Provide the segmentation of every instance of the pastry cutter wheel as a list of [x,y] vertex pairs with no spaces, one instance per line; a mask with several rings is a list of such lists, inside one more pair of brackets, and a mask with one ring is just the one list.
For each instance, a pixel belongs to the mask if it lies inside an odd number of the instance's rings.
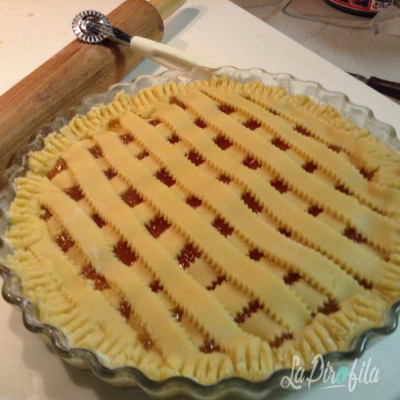
[[105,16],[99,12],[91,10],[87,10],[80,13],[73,19],[72,26],[74,32],[77,37],[84,42],[91,44],[98,44],[107,38],[117,43],[129,46],[140,55],[153,61],[169,69],[173,69],[182,71],[194,68],[199,66],[213,69],[220,67],[213,63],[200,57],[158,42],[138,36],[131,37],[117,28],[113,27]]

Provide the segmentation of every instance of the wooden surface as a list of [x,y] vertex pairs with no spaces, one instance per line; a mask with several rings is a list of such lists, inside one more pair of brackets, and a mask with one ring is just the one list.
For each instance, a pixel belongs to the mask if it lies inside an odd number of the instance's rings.
[[[127,46],[118,45],[107,40],[103,44],[97,45],[86,44],[76,39],[53,57],[0,97],[0,173],[2,173],[14,154],[26,144],[32,136],[36,134],[43,125],[49,122],[63,111],[80,103],[83,97],[104,91],[111,85],[118,82],[143,59]],[[111,24],[132,36],[137,35],[158,41],[163,38],[163,20],[155,7],[144,0],[127,0],[107,16]],[[167,18],[173,10],[169,7],[164,7],[164,1],[154,0]]]

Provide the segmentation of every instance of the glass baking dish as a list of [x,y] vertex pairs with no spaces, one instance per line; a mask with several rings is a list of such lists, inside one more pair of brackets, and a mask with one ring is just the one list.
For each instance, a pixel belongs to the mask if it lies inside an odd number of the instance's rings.
[[[64,335],[57,328],[41,323],[38,311],[33,303],[22,295],[22,289],[19,279],[6,265],[5,258],[12,250],[4,237],[9,224],[8,209],[15,195],[14,179],[25,174],[27,170],[27,154],[33,150],[40,150],[43,146],[43,138],[50,133],[61,128],[76,114],[85,114],[93,107],[111,102],[122,89],[132,96],[142,89],[172,81],[185,84],[198,80],[209,79],[213,76],[225,76],[241,83],[256,81],[275,87],[283,86],[289,95],[306,95],[317,103],[330,105],[361,128],[366,128],[387,145],[400,154],[400,142],[393,127],[377,120],[370,109],[352,103],[345,94],[326,90],[319,83],[299,80],[288,74],[272,74],[260,69],[241,70],[231,67],[223,67],[215,70],[196,68],[186,73],[174,71],[167,71],[158,75],[140,76],[131,83],[113,85],[107,92],[85,98],[77,107],[64,112],[41,130],[29,145],[20,153],[15,155],[11,165],[3,176],[4,187],[0,196],[0,233],[1,237],[0,254],[0,272],[4,281],[2,291],[3,299],[22,310],[24,326],[30,331],[38,334],[51,344],[55,352],[65,360],[80,368],[90,368],[97,376],[113,385],[126,387],[137,386],[148,394],[157,398],[172,398],[178,396],[199,399],[212,399],[231,398],[256,399],[265,398],[268,394],[281,387],[282,378],[291,374],[291,369],[282,369],[273,373],[262,382],[253,382],[240,378],[229,378],[208,386],[201,385],[190,379],[182,377],[175,377],[160,381],[154,381],[148,378],[139,370],[133,367],[108,368],[103,361],[100,354],[81,348],[72,347]],[[355,359],[362,355],[371,339],[392,333],[397,326],[400,301],[392,305],[382,326],[365,331],[354,341],[349,351],[328,353],[323,357],[324,363]],[[305,377],[311,373],[307,371]],[[324,364],[320,363],[319,368]]]

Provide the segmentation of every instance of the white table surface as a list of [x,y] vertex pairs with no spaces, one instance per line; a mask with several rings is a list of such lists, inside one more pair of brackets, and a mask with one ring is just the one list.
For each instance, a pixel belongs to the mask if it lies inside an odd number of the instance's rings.
[[[353,102],[372,108],[377,119],[390,123],[400,135],[400,106],[354,79],[346,73],[248,13],[226,0],[188,0],[184,6],[166,22],[163,42],[199,55],[222,65],[232,65],[243,68],[259,67],[271,72],[288,72],[301,79],[318,81],[328,89],[346,93]],[[21,313],[0,299],[0,400],[56,400],[79,399],[150,399],[136,390],[123,390],[114,388],[98,380],[92,373],[78,370],[63,362],[37,337],[25,330],[22,324]],[[107,14],[123,0],[68,0],[1,0],[0,5],[0,95],[10,88],[75,38],[70,27],[72,18],[80,11],[91,7]],[[297,400],[332,399],[368,399],[397,400],[400,396],[400,330],[371,347],[359,362],[356,371],[360,371],[361,363],[371,358],[371,368],[379,368],[379,382],[367,385],[360,382],[351,393],[347,387],[324,389],[325,385],[317,384],[309,390],[273,394],[270,399],[284,398]],[[144,61],[129,74],[126,80],[145,74],[161,72],[162,68],[149,61]]]

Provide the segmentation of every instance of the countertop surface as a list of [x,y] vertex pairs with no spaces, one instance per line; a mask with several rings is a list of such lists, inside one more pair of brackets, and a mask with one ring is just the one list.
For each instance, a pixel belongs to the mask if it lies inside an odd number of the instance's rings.
[[[330,44],[326,44],[321,37],[317,38],[319,52],[308,43],[301,44],[288,36],[299,38],[309,35],[303,31],[304,26],[300,24],[301,33],[293,33],[294,25],[290,27],[290,32],[281,33],[286,16],[277,11],[265,22],[226,0],[188,0],[184,6],[166,22],[163,42],[211,60],[220,65],[233,65],[240,68],[258,67],[268,71],[289,73],[300,79],[317,81],[330,90],[346,93],[352,102],[370,107],[378,120],[391,124],[400,135],[400,106],[347,74],[343,68],[368,75],[379,75],[371,70],[361,69],[355,58],[342,68],[335,57],[329,61],[325,52]],[[133,399],[150,399],[147,395],[135,390],[123,390],[114,388],[100,381],[90,372],[78,370],[59,359],[40,339],[29,332],[23,326],[20,312],[1,300],[0,305],[0,400]],[[122,0],[82,0],[78,1],[46,0],[1,0],[0,8],[0,95],[17,83],[74,39],[70,26],[72,18],[79,12],[85,9],[95,8],[106,14],[119,5]],[[400,331],[372,345],[354,368],[360,373],[363,364],[379,370],[379,383],[359,383],[352,392],[347,386],[329,389],[323,384],[316,384],[309,390],[275,393],[270,399],[287,398],[298,400],[327,399],[370,399],[397,400],[400,396],[399,364],[400,354]],[[126,77],[126,82],[140,75],[161,72],[163,68],[146,59]],[[395,53],[384,62],[392,64],[391,71],[381,75],[382,78],[399,80],[398,69],[399,42],[395,40]],[[322,32],[323,26],[317,28]]]
[[338,10],[321,0],[232,0],[237,4],[268,24],[326,60],[345,71],[360,74],[369,77],[374,76],[391,81],[400,82],[400,37],[387,35],[382,33],[375,34],[372,29],[372,18],[365,18]]

